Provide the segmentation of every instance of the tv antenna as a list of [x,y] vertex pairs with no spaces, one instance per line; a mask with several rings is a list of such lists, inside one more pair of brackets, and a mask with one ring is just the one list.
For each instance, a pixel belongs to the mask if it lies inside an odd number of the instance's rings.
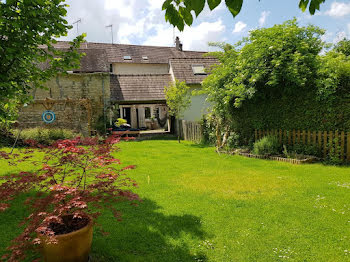
[[78,20],[73,23],[73,25],[76,24],[77,28],[77,35],[79,35],[79,23],[81,23],[81,18],[78,19]]
[[113,40],[113,24],[111,24],[105,27],[108,28],[110,27],[111,28],[111,32],[112,44],[114,43]]

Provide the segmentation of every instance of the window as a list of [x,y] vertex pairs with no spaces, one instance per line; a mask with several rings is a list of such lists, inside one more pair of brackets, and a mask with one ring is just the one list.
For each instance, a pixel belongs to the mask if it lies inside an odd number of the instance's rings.
[[125,57],[124,55],[124,60],[132,60],[131,56],[127,55]]
[[110,73],[113,73],[113,64],[110,64]]
[[145,119],[150,119],[151,117],[151,112],[150,107],[145,107]]
[[148,60],[148,56],[142,56],[143,61],[144,60]]
[[204,65],[192,65],[192,68],[194,75],[206,75],[207,73],[205,71]]

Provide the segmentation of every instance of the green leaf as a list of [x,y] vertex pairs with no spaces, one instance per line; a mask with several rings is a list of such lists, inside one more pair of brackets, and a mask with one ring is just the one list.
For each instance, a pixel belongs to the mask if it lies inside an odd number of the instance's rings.
[[201,13],[204,8],[205,4],[205,0],[192,0],[191,2],[191,6],[192,10],[194,10],[197,17]]
[[167,10],[170,5],[172,1],[173,0],[168,0],[164,1],[164,2],[162,6],[162,10]]
[[242,7],[243,1],[244,0],[225,0],[226,5],[231,13],[234,17],[238,15]]
[[320,10],[320,4],[325,2],[325,0],[311,0],[311,1],[309,8],[310,15],[311,14],[313,15],[314,14],[316,10]]
[[299,8],[304,12],[306,9],[308,5],[309,1],[310,0],[300,0],[299,4]]
[[191,26],[193,22],[193,18],[191,12],[186,8],[180,6],[179,8],[179,12],[181,16],[185,22],[188,26]]
[[208,5],[210,9],[211,10],[215,9],[221,2],[221,0],[207,0],[208,4]]

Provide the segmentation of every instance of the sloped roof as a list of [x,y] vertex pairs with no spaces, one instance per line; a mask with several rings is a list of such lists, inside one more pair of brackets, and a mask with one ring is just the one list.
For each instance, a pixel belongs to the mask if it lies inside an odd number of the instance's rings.
[[219,61],[215,58],[173,58],[169,60],[169,62],[171,67],[175,78],[176,79],[180,81],[184,81],[188,84],[199,84],[208,76],[206,75],[195,75],[192,69],[192,65],[203,65],[206,71],[209,73],[212,66],[219,63]]
[[[70,71],[87,73],[96,72],[109,72],[109,64],[105,50],[95,49],[88,49],[84,50],[80,50],[77,52],[84,53],[86,55],[82,57],[80,61],[80,68],[73,69]],[[48,61],[45,62],[40,64],[39,67],[43,70],[48,69],[49,65]],[[58,48],[59,50],[64,51],[68,51],[68,49],[62,48]]]
[[[116,44],[98,43],[94,43],[86,42],[82,43],[80,49],[84,51],[89,49],[98,50],[105,50],[108,63],[133,63],[168,64],[170,58],[201,58],[207,52],[189,51],[179,51],[174,47],[149,46],[135,45]],[[60,41],[53,45],[55,48],[64,49],[69,48],[70,45],[69,42],[64,41]],[[124,56],[131,56],[132,60],[124,60]],[[142,59],[143,56],[147,56],[148,60]]]
[[110,87],[111,91],[111,101],[154,101],[165,100],[164,87],[168,85],[172,82],[170,74],[160,74],[156,75],[152,74],[145,75],[111,75],[111,83]]

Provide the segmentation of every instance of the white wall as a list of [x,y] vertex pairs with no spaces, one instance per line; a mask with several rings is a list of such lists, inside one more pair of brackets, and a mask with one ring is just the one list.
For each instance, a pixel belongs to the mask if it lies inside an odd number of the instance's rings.
[[[191,97],[191,104],[189,108],[185,111],[183,119],[189,121],[197,121],[201,120],[203,114],[206,114],[208,109],[210,105],[209,103],[205,101],[208,95],[204,94],[199,94],[201,95],[195,95]],[[191,91],[196,90],[200,90],[201,87],[199,85],[191,89]]]
[[113,66],[113,73],[116,74],[129,75],[129,74],[133,75],[140,74],[167,74],[169,73],[168,64],[145,64],[125,63],[114,63]]

